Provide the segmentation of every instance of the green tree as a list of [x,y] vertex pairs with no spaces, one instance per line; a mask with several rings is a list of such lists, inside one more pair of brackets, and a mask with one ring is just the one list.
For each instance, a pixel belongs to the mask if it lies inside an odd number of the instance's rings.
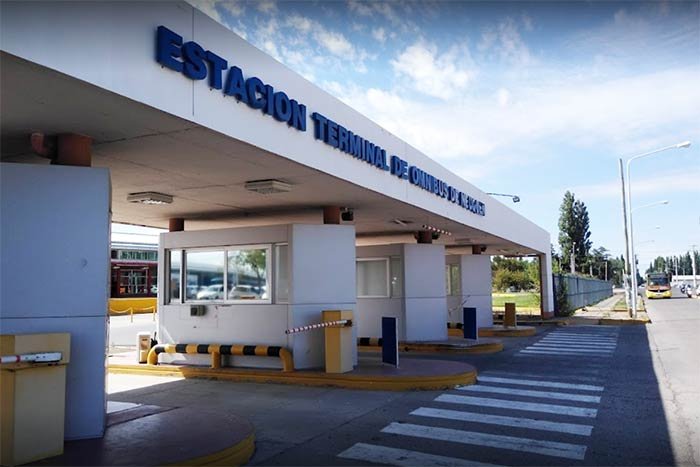
[[571,255],[574,255],[577,270],[581,270],[586,263],[589,251],[592,245],[590,238],[591,234],[589,227],[589,216],[585,204],[581,201],[575,199],[575,195],[567,190],[560,208],[559,229],[559,242],[561,251],[562,263],[563,269],[567,270],[571,260]]

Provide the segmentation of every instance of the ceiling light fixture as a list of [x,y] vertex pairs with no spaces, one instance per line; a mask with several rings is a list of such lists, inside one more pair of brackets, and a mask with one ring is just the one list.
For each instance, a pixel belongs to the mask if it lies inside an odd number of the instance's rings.
[[156,205],[171,204],[173,201],[173,196],[166,194],[155,192],[139,192],[137,193],[130,193],[127,197],[127,201],[133,203],[140,203],[150,205]]
[[263,180],[249,181],[245,183],[245,189],[249,191],[256,192],[262,194],[270,194],[288,192],[292,190],[292,185],[282,181],[274,179]]
[[435,227],[429,225],[423,224],[422,227],[425,231],[426,230],[437,233],[450,236],[452,235],[452,233],[446,230]]
[[408,225],[413,223],[412,221],[403,219],[396,218],[390,221],[390,222],[394,223],[400,226],[404,227]]

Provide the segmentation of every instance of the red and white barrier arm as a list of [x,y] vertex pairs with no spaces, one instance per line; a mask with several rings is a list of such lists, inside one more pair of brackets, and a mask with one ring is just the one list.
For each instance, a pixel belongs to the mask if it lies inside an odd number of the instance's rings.
[[321,323],[313,324],[305,326],[298,327],[285,330],[285,334],[291,334],[303,332],[315,329],[330,327],[337,327],[352,326],[352,320],[336,320],[338,321],[333,321]]
[[32,362],[41,363],[57,362],[61,360],[62,356],[61,352],[45,352],[41,353],[28,354],[16,355],[8,355],[0,357],[0,363],[4,364],[7,363]]

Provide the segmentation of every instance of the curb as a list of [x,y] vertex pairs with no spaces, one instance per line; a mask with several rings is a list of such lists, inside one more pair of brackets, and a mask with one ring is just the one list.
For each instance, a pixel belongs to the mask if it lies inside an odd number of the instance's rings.
[[[463,346],[456,343],[452,344],[448,343],[413,343],[399,342],[399,351],[409,353],[413,352],[418,353],[440,353],[463,354],[481,354],[496,353],[502,351],[504,347],[501,342],[491,342],[479,343],[469,346]],[[372,345],[358,345],[358,351],[381,351],[381,347]],[[459,336],[462,337],[461,330]]]
[[243,440],[233,446],[211,454],[187,460],[177,462],[172,464],[167,464],[171,466],[220,466],[224,465],[229,466],[239,466],[247,464],[254,454],[255,448],[255,433],[253,432]]
[[297,371],[290,373],[284,373],[273,370],[242,370],[234,368],[224,368],[214,369],[206,367],[196,367],[161,364],[157,366],[137,365],[118,365],[112,364],[108,366],[109,373],[120,374],[151,375],[158,376],[179,376],[187,378],[195,378],[242,382],[290,384],[309,386],[336,387],[340,388],[397,391],[450,389],[458,385],[467,385],[476,384],[477,369],[468,364],[469,371],[445,375],[431,376],[383,376],[316,373],[304,371]]
[[532,326],[518,326],[514,328],[494,327],[479,328],[479,337],[521,337],[532,336],[536,334],[536,328]]

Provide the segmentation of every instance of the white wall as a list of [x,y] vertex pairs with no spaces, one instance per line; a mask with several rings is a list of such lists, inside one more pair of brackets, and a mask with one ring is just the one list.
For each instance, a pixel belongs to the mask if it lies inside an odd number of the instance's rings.
[[[492,304],[492,284],[491,257],[488,255],[460,255],[461,273],[462,301],[466,300],[463,307],[477,307],[477,327],[489,327],[493,325]],[[453,320],[456,322],[463,322],[461,306],[457,312],[458,319]]]
[[[322,310],[356,310],[355,243],[355,228],[350,225],[293,225],[290,245],[291,249],[290,265],[291,269],[291,280],[290,299],[292,322],[292,327],[322,322]],[[293,335],[292,342],[296,364],[300,367],[316,367],[324,365],[324,330],[317,330]],[[353,344],[353,362],[357,365],[357,348]],[[354,339],[357,337],[357,327],[353,326]]]
[[[259,227],[161,233],[159,263],[159,341],[167,343],[212,343],[284,346],[293,352],[297,369],[320,367],[324,365],[324,330],[319,330],[286,336],[285,329],[320,322],[322,310],[331,309],[355,310],[355,232],[353,226],[324,225],[285,225]],[[190,316],[190,305],[165,303],[166,249],[278,243],[288,243],[290,294],[288,303],[256,304],[207,304],[205,316]],[[265,357],[236,357],[231,357],[233,365],[278,368],[282,367],[279,360]],[[187,361],[192,363],[209,364],[208,356],[162,355],[162,361]],[[275,262],[273,257],[270,286],[274,291]]]
[[[544,253],[550,250],[550,234],[379,126],[372,121],[328,94],[185,2],[1,2],[0,6],[0,47],[9,53],[124,96],[334,176],[436,214]],[[163,25],[183,36],[184,41],[195,40],[202,46],[243,69],[246,77],[257,76],[307,106],[307,132],[300,132],[217,91],[211,91],[206,81],[192,81],[181,74],[161,66],[155,60],[155,35],[157,25]],[[376,169],[313,138],[312,112],[321,113],[412,164],[417,166],[486,204],[486,216],[479,216],[385,172]],[[114,46],[114,37],[119,37],[119,47]]]
[[406,341],[418,341],[441,340],[447,339],[447,304],[445,294],[446,287],[445,280],[445,250],[443,245],[431,244],[404,244],[404,280],[405,302]]
[[110,173],[104,169],[2,163],[0,170],[0,268],[2,275],[0,282],[0,328],[3,334],[66,332],[71,333],[71,360],[67,368],[65,438],[70,439],[94,438],[103,436],[105,420],[105,361],[110,253]]
[[[382,330],[381,317],[394,317],[398,318],[399,333],[398,340],[405,340],[406,330],[403,289],[400,294],[387,298],[357,298],[358,337],[381,337]],[[357,247],[356,252],[357,258],[382,258],[399,257],[403,266],[403,244],[398,244],[386,245]],[[404,274],[402,265],[401,271],[402,279]]]

